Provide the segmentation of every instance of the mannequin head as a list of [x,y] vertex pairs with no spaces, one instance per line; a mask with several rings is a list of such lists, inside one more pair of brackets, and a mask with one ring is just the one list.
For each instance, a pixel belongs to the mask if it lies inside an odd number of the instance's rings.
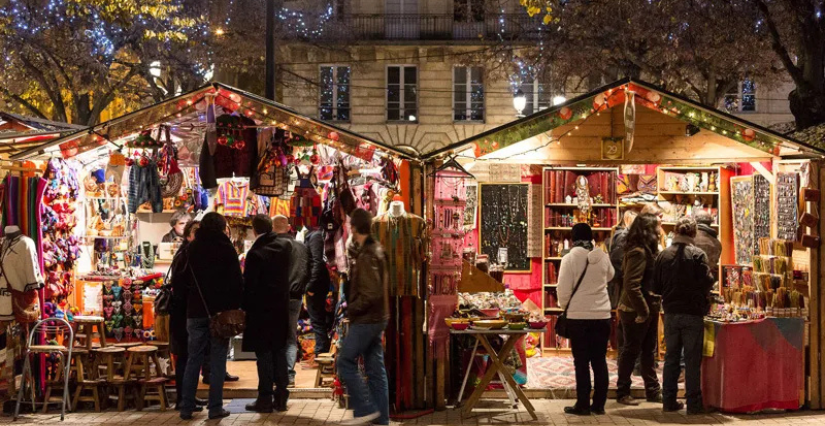
[[392,216],[401,216],[405,214],[405,209],[402,197],[398,195],[393,197],[393,201],[391,202],[389,207],[389,211]]

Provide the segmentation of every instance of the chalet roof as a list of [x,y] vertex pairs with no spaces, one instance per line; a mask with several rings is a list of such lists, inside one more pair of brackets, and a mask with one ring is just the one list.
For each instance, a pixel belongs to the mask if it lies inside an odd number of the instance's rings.
[[818,155],[825,155],[825,143],[813,143],[785,135],[718,110],[704,106],[694,101],[645,82],[631,79],[622,79],[571,100],[463,140],[425,155],[425,160],[451,153],[461,152],[471,147],[485,155],[585,118],[593,114],[616,107],[622,107],[631,92],[635,95],[635,105],[653,110],[751,147],[773,155],[779,155],[780,146],[789,146]]

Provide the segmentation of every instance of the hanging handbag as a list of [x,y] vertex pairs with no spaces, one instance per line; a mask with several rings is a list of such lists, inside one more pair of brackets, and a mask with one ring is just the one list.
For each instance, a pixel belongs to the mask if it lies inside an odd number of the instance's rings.
[[187,266],[190,272],[194,283],[202,300],[205,309],[210,319],[210,325],[209,323],[210,332],[213,337],[228,339],[240,334],[245,330],[245,325],[246,315],[244,311],[240,309],[234,309],[225,311],[212,315],[207,304],[191,266]]
[[164,280],[164,284],[161,288],[154,301],[154,311],[156,315],[167,315],[171,312],[172,296],[172,289],[169,277],[173,264],[167,271]]
[[563,313],[559,315],[556,323],[555,328],[556,335],[565,338],[570,338],[569,325],[567,319],[567,313],[572,301],[572,299],[577,291],[586,273],[589,266],[589,261],[587,261],[585,268],[577,282],[570,297]]

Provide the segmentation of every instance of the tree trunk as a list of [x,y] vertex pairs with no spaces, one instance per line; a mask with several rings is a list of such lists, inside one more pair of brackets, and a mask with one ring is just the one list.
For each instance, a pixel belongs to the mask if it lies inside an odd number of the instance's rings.
[[804,90],[798,87],[789,94],[790,109],[795,118],[796,128],[800,130],[813,126],[825,123],[825,94],[814,90]]

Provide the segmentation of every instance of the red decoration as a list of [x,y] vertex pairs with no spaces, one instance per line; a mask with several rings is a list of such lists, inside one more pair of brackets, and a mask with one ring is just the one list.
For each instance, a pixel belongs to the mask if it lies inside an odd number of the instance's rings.
[[573,115],[573,112],[570,108],[566,107],[562,107],[559,111],[558,113],[559,117],[566,121],[571,119]]
[[742,131],[742,136],[744,140],[749,141],[749,142],[754,140],[756,135],[754,130],[752,129],[746,129]]
[[320,157],[317,155],[313,154],[310,158],[310,162],[315,165],[319,164],[320,162]]
[[328,133],[328,137],[330,140],[337,141],[339,140],[339,134],[337,133],[338,132],[332,131]]

